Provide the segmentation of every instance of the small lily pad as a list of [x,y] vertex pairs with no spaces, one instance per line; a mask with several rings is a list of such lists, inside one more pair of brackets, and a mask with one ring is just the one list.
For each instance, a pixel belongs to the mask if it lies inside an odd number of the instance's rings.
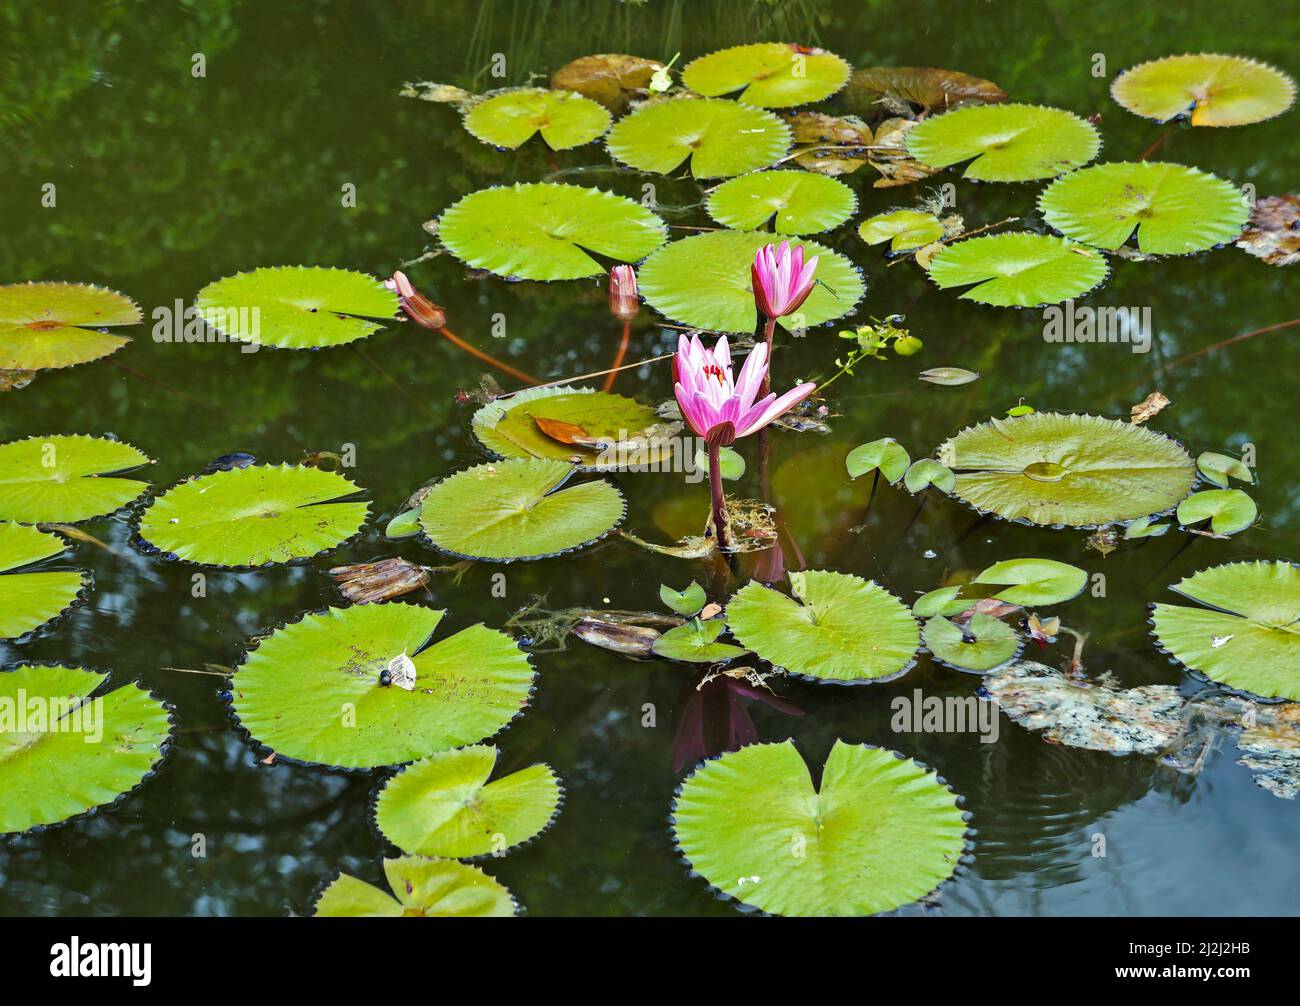
[[1213,452],[1204,452],[1197,457],[1197,469],[1204,478],[1221,488],[1228,488],[1231,477],[1249,484],[1254,482],[1253,474],[1248,466],[1238,458]]
[[538,133],[552,150],[563,150],[583,145],[597,139],[608,129],[611,119],[609,112],[598,103],[571,91],[524,87],[504,90],[486,96],[469,108],[464,119],[465,128],[479,140],[493,146],[512,149],[520,146]]
[[1065,602],[1075,597],[1084,590],[1088,580],[1088,573],[1080,568],[1060,561],[1038,558],[1022,558],[998,562],[984,570],[972,582],[980,584],[1006,585],[993,596],[1008,603],[1029,607],[1044,607]]
[[824,570],[812,570],[791,575],[794,597],[751,581],[731,598],[725,613],[733,636],[763,659],[794,674],[818,681],[863,682],[886,680],[909,670],[919,645],[919,629],[909,610],[897,597],[875,583],[850,574]]
[[660,597],[662,602],[675,612],[688,618],[699,612],[707,602],[707,596],[703,588],[696,581],[692,581],[687,587],[680,591],[670,587],[666,584],[660,584]]
[[733,176],[767,167],[788,153],[791,140],[790,128],[771,112],[724,99],[685,97],[649,102],[615,124],[607,137],[610,155],[633,168],[663,174],[671,173],[689,159],[691,174],[697,179]]
[[1255,561],[1224,564],[1195,573],[1170,588],[1205,607],[1198,608],[1158,603],[1153,605],[1152,630],[1160,647],[1184,665],[1226,685],[1265,697],[1300,700],[1300,567],[1286,562]]
[[980,181],[1011,182],[1053,178],[1090,162],[1102,146],[1097,129],[1085,120],[1065,110],[1025,104],[991,104],[962,108],[924,120],[906,134],[907,151],[922,164],[939,169],[970,160],[963,177]]
[[138,533],[145,544],[179,560],[216,566],[253,567],[305,560],[336,547],[355,535],[364,525],[370,507],[364,502],[339,502],[362,491],[351,481],[337,473],[313,467],[286,465],[258,465],[219,471],[189,479],[155,498],[140,517]]
[[1016,659],[1023,650],[1024,641],[1008,624],[990,615],[977,613],[962,627],[947,618],[939,616],[929,618],[924,625],[923,642],[937,660],[955,669],[980,673],[988,673]]
[[691,868],[721,893],[762,911],[785,916],[860,916],[889,911],[924,897],[953,875],[965,848],[966,824],[956,796],[932,771],[891,751],[836,740],[822,772],[820,789],[814,787],[808,767],[791,740],[780,744],[753,744],[704,763],[682,785],[673,806],[673,831],[677,846]]
[[829,52],[795,45],[772,42],[741,45],[721,50],[696,59],[684,68],[682,78],[683,84],[697,93],[711,97],[736,93],[740,101],[748,105],[767,108],[788,107],[821,101],[839,91],[848,81],[851,68],[842,58]]
[[62,554],[66,549],[65,542],[55,534],[40,531],[33,527],[0,521],[0,640],[19,638],[54,619],[72,605],[87,584],[86,578],[80,571],[31,571],[28,567]]
[[549,765],[539,763],[489,782],[498,760],[498,749],[489,745],[478,745],[437,753],[410,765],[386,783],[375,803],[376,822],[383,835],[405,852],[423,856],[459,859],[502,853],[534,838],[548,827],[560,809],[561,791],[558,778]]
[[1109,269],[1103,256],[1081,244],[1057,237],[1022,232],[977,237],[944,247],[932,260],[927,274],[942,289],[972,286],[960,297],[993,306],[1038,307],[1080,297],[1098,286],[1106,279]]
[[1124,536],[1126,540],[1133,540],[1148,537],[1156,537],[1164,535],[1170,528],[1169,524],[1154,523],[1148,516],[1133,521],[1126,525]]
[[1138,249],[1145,255],[1195,253],[1236,239],[1250,214],[1239,188],[1213,175],[1177,164],[1150,161],[1137,163],[1107,163],[1085,168],[1056,180],[1040,195],[1039,208],[1048,223],[1067,237],[1092,246],[1113,250],[1125,245],[1136,229]]
[[508,917],[516,915],[516,906],[508,889],[476,867],[452,860],[427,859],[414,856],[384,859],[384,870],[392,895],[347,874],[341,874],[322,893],[315,906],[314,917]]
[[433,546],[456,557],[505,562],[549,557],[582,548],[603,538],[622,521],[626,508],[619,490],[603,479],[560,488],[574,474],[574,467],[561,461],[533,458],[491,462],[460,471],[429,488],[421,507],[420,525]]
[[130,684],[99,696],[93,695],[109,676],[75,667],[31,665],[0,673],[0,834],[20,832],[61,822],[116,802],[144,782],[162,758],[171,733],[168,709],[145,690]]
[[449,250],[468,265],[504,276],[543,281],[573,279],[604,274],[606,268],[594,255],[623,262],[636,262],[664,242],[667,228],[657,216],[635,201],[596,189],[545,182],[488,188],[468,194],[442,214],[437,234]]
[[1187,527],[1209,520],[1212,533],[1230,536],[1252,526],[1258,515],[1256,504],[1249,495],[1238,489],[1218,489],[1195,492],[1178,504],[1177,518],[1181,526]]
[[1022,417],[992,420],[963,431],[939,447],[937,457],[957,474],[954,495],[976,509],[1014,520],[1049,526],[1093,527],[1171,512],[1190,491],[1195,478],[1193,461],[1180,444],[1143,426],[1093,416],[1040,412]]
[[1291,107],[1295,96],[1295,83],[1290,77],[1271,66],[1244,57],[1215,54],[1189,54],[1166,57],[1140,64],[1120,74],[1111,85],[1113,99],[1133,113],[1160,122],[1187,116],[1193,126],[1225,127],[1259,122],[1275,117]]
[[334,268],[294,266],[261,268],[223,278],[204,287],[196,296],[195,307],[209,326],[226,338],[261,346],[288,349],[315,349],[346,344],[365,338],[393,320],[398,310],[397,296],[371,275]]
[[[238,720],[251,737],[283,758],[342,768],[370,768],[412,761],[451,748],[480,742],[498,732],[523,711],[530,697],[535,672],[513,638],[478,623],[429,645],[445,611],[395,601],[308,613],[257,642],[231,680],[232,703]],[[384,673],[401,653],[414,663],[416,679],[411,690],[386,683]]]
[[89,284],[43,282],[0,286],[0,371],[32,371],[73,366],[110,355],[131,340],[96,329],[138,324],[142,319],[141,310],[130,298],[111,290]]
[[859,446],[850,451],[846,458],[846,466],[849,477],[855,479],[872,472],[879,471],[891,484],[895,484],[904,477],[911,463],[909,453],[893,437],[885,437]]
[[153,463],[145,454],[129,444],[89,435],[54,435],[33,437],[0,445],[0,519],[26,523],[74,523],[109,514],[137,499],[148,488],[147,483],[113,476]]
[[651,649],[657,655],[670,660],[694,663],[715,663],[732,660],[746,654],[748,649],[717,641],[727,626],[722,618],[703,620],[693,619],[685,624],[668,630],[653,642]]
[[[751,333],[755,326],[756,309],[751,286],[751,266],[755,252],[774,238],[767,233],[720,231],[700,234],[672,242],[649,257],[639,270],[639,286],[647,302],[667,317],[687,325],[719,332]],[[783,327],[814,326],[845,315],[855,307],[866,290],[860,271],[845,257],[809,240],[792,240],[791,247],[803,247],[805,258],[819,257],[814,289],[797,313],[779,320]]]
[[835,228],[850,218],[856,207],[856,197],[849,187],[836,179],[805,171],[775,170],[756,172],[731,179],[717,187],[708,198],[707,207],[710,216],[726,227],[741,230],[760,230],[771,220],[774,233],[792,235],[817,233]]
[[898,252],[919,248],[937,241],[945,236],[945,226],[931,213],[916,210],[900,209],[871,217],[861,223],[858,230],[859,235],[869,246],[889,241],[891,251]]
[[916,494],[931,486],[946,494],[950,494],[955,487],[955,474],[949,469],[934,459],[922,458],[911,464],[904,475],[904,485],[908,492]]

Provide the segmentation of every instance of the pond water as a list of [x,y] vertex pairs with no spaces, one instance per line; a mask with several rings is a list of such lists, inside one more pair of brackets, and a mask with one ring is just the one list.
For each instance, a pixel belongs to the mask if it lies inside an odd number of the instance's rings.
[[[1106,160],[1135,160],[1166,131],[1117,107],[1107,89],[1119,69],[1172,52],[1238,52],[1294,71],[1300,12],[1293,4],[978,3],[466,3],[425,1],[396,4],[106,4],[75,22],[42,5],[9,5],[0,68],[2,279],[95,282],[130,294],[150,314],[235,271],[280,264],[333,265],[386,277],[399,268],[445,309],[452,330],[515,367],[548,380],[607,368],[619,339],[601,280],[538,284],[472,274],[448,253],[414,262],[437,244],[420,226],[467,193],[489,185],[557,178],[639,198],[644,175],[612,167],[599,144],[553,154],[536,141],[503,153],[468,136],[451,107],[398,97],[404,81],[439,80],[477,89],[525,82],[585,53],[626,52],[680,62],[725,46],[768,39],[824,45],[856,65],[940,65],[994,80],[1016,99],[1099,116]],[[1127,685],[1205,686],[1154,648],[1147,604],[1172,598],[1166,586],[1203,567],[1237,559],[1298,557],[1295,331],[1280,331],[1178,362],[1229,337],[1300,314],[1294,275],[1229,248],[1151,263],[1120,261],[1089,304],[1150,307],[1154,336],[1149,354],[1121,345],[1050,345],[1041,311],[983,307],[936,288],[910,262],[894,265],[845,226],[820,238],[864,268],[869,289],[853,319],[900,314],[925,346],[919,356],[865,362],[831,389],[831,434],[773,434],[772,494],[807,565],[872,577],[909,602],[951,573],[1031,554],[1105,573],[1105,597],[1086,592],[1060,613],[1089,636],[1084,664]],[[156,344],[145,326],[110,360],[43,374],[27,388],[0,395],[0,441],[50,433],[112,433],[158,459],[144,477],[161,489],[238,450],[275,463],[354,445],[353,477],[374,501],[365,534],[312,564],[250,572],[207,571],[207,596],[193,597],[191,568],[134,551],[124,517],[85,525],[111,549],[78,544],[75,561],[95,574],[89,601],[30,643],[0,646],[0,662],[45,661],[111,670],[114,682],[138,681],[175,706],[176,743],[156,777],[113,811],[0,843],[0,914],[307,914],[320,887],[341,870],[377,884],[388,847],[370,820],[379,774],[267,765],[231,724],[222,677],[176,671],[235,666],[250,638],[340,599],[324,568],[391,555],[442,562],[415,542],[386,542],[382,529],[417,486],[483,460],[457,389],[476,389],[485,367],[431,331],[395,323],[352,349],[243,353],[233,344]],[[898,694],[971,695],[980,680],[922,659],[892,683],[846,688],[774,679],[773,691],[802,714],[756,702],[749,709],[762,740],[793,738],[811,765],[820,767],[836,738],[897,749],[940,771],[973,813],[972,859],[925,910],[947,914],[1295,913],[1297,803],[1258,789],[1228,743],[1213,751],[1196,777],[1149,760],[1055,746],[1005,720],[994,745],[971,733],[895,733],[889,703]],[[564,811],[540,840],[485,865],[532,915],[734,915],[677,857],[669,827],[678,728],[702,700],[691,669],[661,661],[637,664],[571,639],[563,651],[537,654],[538,684],[529,709],[498,738],[503,770],[548,761],[565,783]],[[1149,424],[1197,451],[1257,448],[1259,524],[1226,541],[1171,534],[1100,556],[1079,532],[983,521],[953,499],[932,498],[920,513],[905,492],[846,478],[843,456],[858,443],[892,435],[920,458],[958,430],[1017,405],[1120,417],[1154,389],[1174,403]],[[738,586],[710,564],[651,555],[617,538],[575,555],[435,577],[423,601],[448,609],[450,626],[501,625],[536,595],[548,606],[659,610],[658,586],[699,580],[721,602]],[[1291,115],[1234,130],[1174,128],[1156,154],[1271,194],[1293,190],[1300,143]],[[708,488],[671,475],[621,474],[629,529],[661,543],[701,529]],[[968,228],[1031,212],[1041,184],[978,185],[946,172]],[[829,373],[846,346],[833,325],[781,344],[777,381]],[[672,228],[710,226],[697,182],[657,179],[660,212]],[[877,190],[869,167],[845,178],[860,199],[855,219],[914,201],[914,189]],[[671,396],[666,362],[620,374],[615,390],[653,404]],[[671,352],[677,336],[646,308],[632,327],[632,361]],[[978,370],[982,379],[955,389],[918,382],[916,371],[937,365]],[[737,446],[752,462],[736,493],[757,495],[752,439]],[[1066,636],[1040,657],[1053,666],[1069,655]],[[489,77],[493,53],[505,54],[506,80]],[[57,207],[41,207],[42,184],[57,185]],[[193,54],[206,56],[206,77],[191,75]]]

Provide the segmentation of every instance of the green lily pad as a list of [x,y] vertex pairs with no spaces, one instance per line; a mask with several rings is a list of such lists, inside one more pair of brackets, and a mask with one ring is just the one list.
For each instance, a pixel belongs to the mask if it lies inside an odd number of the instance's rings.
[[314,917],[507,917],[516,915],[516,906],[508,889],[476,867],[456,861],[405,857],[384,859],[384,872],[393,894],[343,873],[322,892],[315,906]]
[[909,670],[919,645],[919,628],[904,603],[876,583],[849,574],[824,570],[812,570],[791,575],[794,598],[753,581],[733,595],[725,613],[733,636],[763,659],[796,675],[819,681],[864,682],[888,680]]
[[1290,77],[1271,66],[1243,57],[1215,54],[1190,54],[1166,57],[1140,64],[1120,74],[1112,84],[1111,93],[1116,102],[1137,115],[1161,122],[1188,115],[1192,126],[1222,127],[1255,123],[1275,117],[1291,107],[1295,96],[1295,83]]
[[944,237],[946,232],[943,223],[931,213],[915,210],[901,209],[869,217],[859,225],[858,234],[869,246],[889,241],[891,251],[898,252],[919,248],[937,241]]
[[1148,537],[1156,537],[1164,535],[1170,528],[1170,524],[1153,523],[1150,517],[1143,517],[1129,523],[1125,528],[1125,540],[1133,540]]
[[893,751],[836,741],[823,769],[820,790],[814,787],[808,767],[792,742],[750,745],[703,764],[682,785],[672,808],[675,843],[693,871],[721,893],[762,911],[784,916],[860,916],[889,911],[926,896],[953,875],[964,852],[967,826],[958,799],[935,773]]
[[80,571],[13,572],[62,554],[66,549],[66,543],[55,534],[40,531],[33,527],[0,521],[0,640],[19,638],[49,622],[69,608],[87,585],[86,577]]
[[955,489],[955,475],[951,470],[933,459],[923,458],[911,464],[904,475],[904,485],[908,492],[916,494],[931,486],[946,494],[950,494]]
[[561,793],[559,779],[549,765],[538,763],[488,783],[499,757],[495,746],[477,745],[432,755],[409,766],[385,784],[375,803],[376,822],[383,835],[405,852],[430,857],[465,858],[502,853],[535,837],[548,827],[560,809]]
[[694,663],[715,663],[732,660],[746,654],[748,649],[717,641],[727,627],[724,619],[715,618],[703,621],[696,619],[666,631],[654,641],[651,648],[654,653],[666,659]]
[[774,42],[735,46],[695,59],[683,69],[682,84],[697,93],[711,97],[739,92],[738,97],[745,104],[767,108],[788,107],[820,101],[836,93],[848,82],[852,68],[839,56],[820,50]]
[[465,128],[480,141],[493,146],[512,149],[520,146],[537,133],[552,150],[568,149],[594,141],[607,130],[611,121],[610,113],[598,103],[571,91],[536,88],[514,88],[488,95],[468,109],[464,119]]
[[421,530],[420,521],[420,511],[418,508],[404,511],[390,520],[386,526],[384,533],[385,537],[394,540],[403,538],[412,537],[419,534]]
[[1187,667],[1231,687],[1265,697],[1300,700],[1300,567],[1284,561],[1231,562],[1195,573],[1170,588],[1205,607],[1200,608],[1159,603],[1153,604],[1153,632],[1160,647]]
[[618,489],[605,480],[589,481],[565,488],[559,488],[574,474],[574,467],[561,461],[533,458],[490,462],[458,472],[431,487],[422,503],[420,523],[431,544],[439,550],[458,557],[505,562],[549,557],[585,547],[603,538],[622,521],[626,506]]
[[1218,489],[1196,492],[1180,502],[1177,509],[1177,518],[1181,526],[1188,527],[1209,519],[1212,532],[1221,535],[1231,535],[1246,529],[1255,523],[1258,513],[1254,500],[1246,493],[1238,489]]
[[696,179],[733,176],[768,167],[787,153],[792,139],[789,127],[772,113],[747,105],[721,99],[684,97],[647,103],[615,124],[610,131],[607,144],[612,157],[636,169],[663,174],[671,173],[689,159],[691,173]]
[[196,297],[195,306],[209,327],[228,339],[261,346],[286,349],[313,349],[337,346],[363,339],[393,320],[399,309],[396,295],[371,275],[335,268],[295,266],[261,268],[220,279],[201,289]]
[[117,802],[142,783],[163,757],[171,727],[168,709],[145,690],[130,684],[92,699],[91,695],[109,676],[74,667],[31,665],[0,673],[0,833],[24,832],[34,828],[55,824]]
[[924,625],[923,642],[936,660],[955,669],[980,673],[988,673],[1016,659],[1023,650],[1024,641],[1008,624],[987,614],[977,613],[967,623],[967,634],[963,633],[962,628],[947,618],[939,616],[929,618]]
[[1238,458],[1213,452],[1204,452],[1197,457],[1197,468],[1203,477],[1221,488],[1228,488],[1232,477],[1252,485],[1254,481],[1253,474],[1248,466]]
[[1052,178],[1086,164],[1096,156],[1102,143],[1095,127],[1083,119],[1062,109],[1015,103],[966,107],[923,120],[907,133],[905,141],[909,154],[924,165],[938,169],[971,160],[963,177],[981,181],[1013,182]]
[[[491,452],[504,458],[538,458],[562,460],[576,467],[597,471],[662,466],[672,461],[674,448],[680,452],[680,441],[672,437],[681,427],[665,426],[652,408],[620,395],[585,388],[559,387],[529,389],[485,404],[472,416],[471,427],[482,444]],[[599,445],[588,446],[560,441],[542,431],[538,420],[578,427]]]
[[[743,478],[746,470],[746,463],[743,456],[733,448],[723,447],[719,449],[719,467],[722,479],[735,481]],[[708,448],[705,446],[697,449],[694,459],[695,468],[706,473],[709,469]]]
[[944,247],[930,262],[929,277],[942,289],[972,285],[960,298],[993,306],[1038,307],[1079,297],[1100,285],[1108,275],[1108,266],[1103,256],[1081,244],[1051,236],[1022,232],[977,237]]
[[361,491],[352,481],[337,473],[311,467],[282,464],[278,466],[259,465],[225,470],[189,479],[153,499],[139,520],[138,535],[146,545],[176,559],[215,566],[252,567],[305,560],[339,546],[361,530],[370,509],[367,502],[338,502]]
[[809,234],[833,229],[848,220],[856,209],[856,197],[849,187],[836,179],[805,171],[775,170],[757,172],[731,179],[717,187],[708,198],[707,208],[711,217],[726,227],[741,230],[760,230],[771,220],[774,233],[788,235]]
[[0,519],[26,523],[74,523],[109,514],[134,501],[148,488],[147,483],[113,476],[153,463],[143,452],[125,443],[87,435],[54,435],[33,437],[0,445]]
[[[257,642],[231,680],[234,714],[251,737],[284,759],[344,768],[370,768],[412,761],[444,750],[481,741],[495,734],[521,713],[529,699],[535,675],[528,659],[511,637],[478,623],[428,645],[445,612],[398,601],[308,613]],[[412,689],[384,681],[384,672],[404,653],[414,666]]]
[[114,291],[89,284],[45,282],[0,286],[0,371],[32,371],[73,366],[108,356],[131,340],[96,329],[137,324],[143,319],[139,307],[129,298]]
[[963,584],[952,584],[924,593],[912,605],[913,614],[918,617],[927,618],[938,615],[955,615],[963,613],[974,603],[972,599],[963,595]]
[[911,463],[909,453],[893,437],[885,437],[859,446],[850,451],[846,458],[846,466],[849,477],[854,479],[878,470],[891,484],[895,484],[904,477]]
[[[721,332],[751,333],[755,326],[756,310],[751,287],[751,266],[755,252],[774,238],[766,233],[720,231],[701,234],[674,241],[650,256],[639,270],[638,283],[647,303],[669,318],[690,326]],[[802,247],[806,258],[819,257],[815,287],[797,313],[778,321],[787,328],[818,325],[849,313],[863,296],[866,287],[859,271],[846,257],[812,241],[792,240],[791,247]]]
[[1138,249],[1144,254],[1191,254],[1235,239],[1249,218],[1249,209],[1237,187],[1213,175],[1182,165],[1150,161],[1135,163],[1107,163],[1086,168],[1056,180],[1040,195],[1039,208],[1048,223],[1069,238],[1111,251],[1125,245],[1136,229]]
[[1193,461],[1180,444],[1143,426],[1093,416],[1041,412],[1022,417],[992,420],[963,431],[940,447],[936,456],[957,474],[954,495],[979,511],[1013,520],[1048,526],[1095,527],[1170,512],[1190,492],[1195,476]]
[[446,210],[439,221],[439,237],[449,250],[468,265],[500,275],[542,281],[573,279],[604,274],[605,268],[592,254],[623,262],[635,262],[659,247],[666,238],[666,226],[657,216],[633,200],[596,189],[552,183],[522,183],[507,187],[493,187],[470,193]]
[[1062,603],[1076,597],[1087,585],[1088,575],[1085,570],[1069,564],[1053,560],[1037,558],[1022,558],[998,562],[984,570],[974,578],[973,583],[1007,586],[992,596],[1011,604],[1041,607]]
[[689,618],[701,610],[707,602],[707,596],[703,588],[696,581],[692,581],[687,587],[680,591],[674,589],[665,584],[660,584],[660,597],[662,602],[676,613]]

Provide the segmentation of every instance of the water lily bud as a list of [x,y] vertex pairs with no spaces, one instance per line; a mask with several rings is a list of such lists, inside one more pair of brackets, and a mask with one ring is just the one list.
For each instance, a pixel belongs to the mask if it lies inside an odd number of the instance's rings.
[[435,330],[445,327],[446,319],[443,309],[415,290],[406,275],[399,271],[394,273],[392,278],[385,281],[384,286],[398,294],[399,306],[408,317],[422,327]]
[[612,314],[621,321],[630,322],[636,318],[640,310],[640,303],[635,272],[630,265],[618,265],[611,269],[609,277],[609,307]]
[[893,347],[896,353],[902,356],[909,356],[914,355],[922,349],[923,345],[922,341],[914,336],[908,335],[899,337],[894,343]]

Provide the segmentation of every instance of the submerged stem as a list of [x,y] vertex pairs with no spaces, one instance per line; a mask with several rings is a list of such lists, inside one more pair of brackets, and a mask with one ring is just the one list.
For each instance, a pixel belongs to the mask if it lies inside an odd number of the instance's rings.
[[630,321],[624,320],[622,326],[621,340],[612,366],[609,371],[603,386],[603,391],[607,393],[611,391],[615,382],[618,373],[622,366],[630,342]]

